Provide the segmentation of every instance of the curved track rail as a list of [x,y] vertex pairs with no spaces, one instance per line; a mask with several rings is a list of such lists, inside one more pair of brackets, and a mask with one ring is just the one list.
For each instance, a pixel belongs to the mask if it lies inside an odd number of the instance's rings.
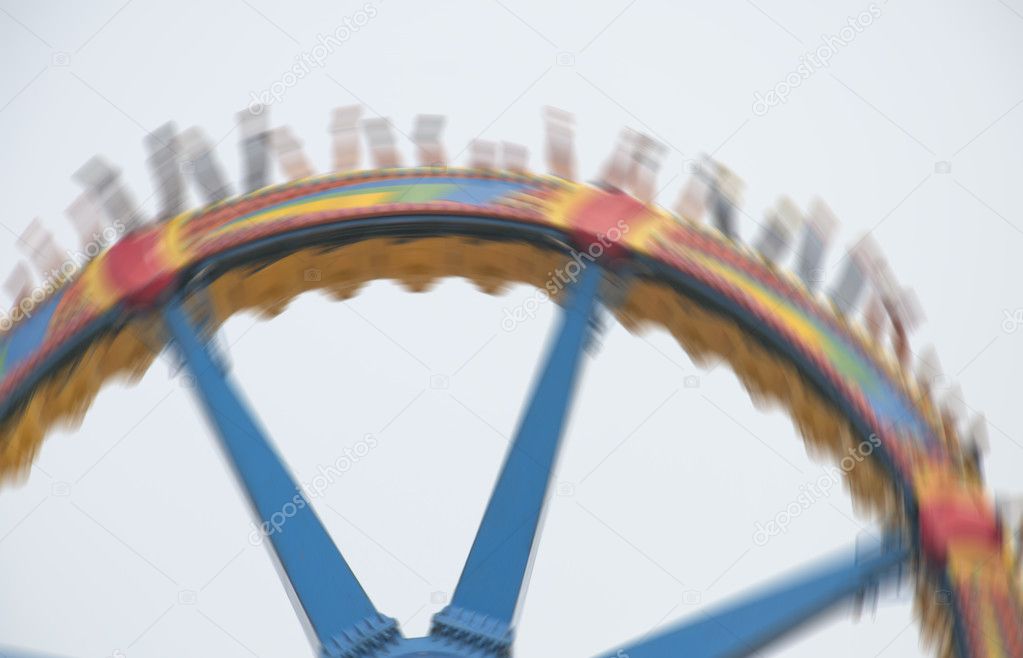
[[[312,289],[347,298],[368,280],[396,279],[415,292],[446,276],[467,277],[488,293],[514,282],[532,284],[573,305],[573,295],[601,299],[627,327],[662,326],[696,359],[726,359],[753,395],[785,406],[807,443],[841,463],[853,496],[889,527],[916,577],[918,614],[940,654],[974,658],[1023,657],[1023,612],[1014,559],[983,486],[978,467],[931,398],[929,387],[915,381],[881,343],[793,275],[713,228],[677,216],[614,188],[581,184],[562,178],[496,170],[421,167],[383,169],[302,179],[217,202],[203,209],[132,230],[0,337],[0,470],[9,477],[29,465],[50,426],[81,420],[101,386],[115,376],[139,377],[164,346],[174,341],[200,375],[208,357],[201,339],[233,314],[249,308],[276,315],[296,296]],[[508,622],[489,626],[457,606],[437,616],[433,637],[395,645],[398,630],[370,606],[358,618],[372,620],[353,637],[333,648],[320,637],[326,655],[399,655],[400,651],[488,651],[500,656],[510,645],[510,613],[505,609],[483,616]],[[573,336],[569,313],[559,336],[577,352],[586,332]],[[679,655],[645,645],[628,650],[633,657]],[[575,371],[552,354],[546,372]],[[207,395],[233,396],[215,376]],[[877,574],[853,577],[850,591],[858,591]],[[593,277],[604,281],[588,293],[579,290]],[[699,655],[734,655],[736,646]],[[766,631],[748,641],[765,642],[772,633]],[[519,432],[529,436],[529,412]],[[546,480],[525,487],[543,492]]]

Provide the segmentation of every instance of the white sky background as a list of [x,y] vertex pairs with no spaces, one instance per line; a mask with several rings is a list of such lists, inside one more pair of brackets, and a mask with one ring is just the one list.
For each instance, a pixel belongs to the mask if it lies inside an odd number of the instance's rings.
[[[374,0],[377,15],[271,107],[273,123],[292,125],[321,169],[329,163],[328,112],[334,107],[358,102],[408,128],[415,113],[445,113],[450,154],[477,137],[526,143],[540,169],[541,107],[549,103],[577,113],[581,173],[593,176],[622,125],[650,132],[671,146],[661,173],[662,203],[671,204],[681,184],[684,159],[710,150],[747,180],[747,211],[757,216],[782,193],[803,204],[820,194],[843,220],[840,243],[872,232],[903,282],[916,289],[928,318],[914,344],[934,343],[972,408],[985,411],[992,423],[988,475],[993,490],[1012,497],[1023,461],[1023,412],[1017,398],[1023,335],[1003,330],[1004,314],[1023,307],[1020,210],[1023,1],[877,3],[881,15],[763,117],[752,113],[753,92],[766,93],[869,3],[613,1],[573,8],[566,3],[502,1],[423,3]],[[825,468],[807,457],[786,416],[756,410],[726,367],[701,373],[664,333],[635,337],[614,325],[586,369],[556,477],[563,486],[551,502],[518,633],[519,656],[588,656],[703,608],[839,547],[869,529],[837,488],[794,520],[787,532],[758,547],[752,540],[755,524],[773,519]],[[421,296],[378,282],[346,305],[306,296],[272,323],[239,316],[225,327],[235,374],[294,472],[305,482],[373,432],[379,444],[315,501],[318,511],[381,611],[399,618],[408,634],[423,633],[457,578],[555,314],[550,306],[510,333],[500,329],[503,312],[534,294],[524,287],[490,298],[463,281],[450,281]],[[139,385],[104,389],[81,429],[52,435],[27,481],[0,493],[0,643],[68,656],[309,656],[308,644],[264,548],[250,546],[248,511],[188,391],[159,362]],[[15,236],[37,215],[70,247],[74,237],[61,212],[78,192],[69,175],[97,151],[119,164],[140,199],[151,191],[141,137],[170,118],[224,140],[218,153],[233,178],[239,169],[234,114],[363,5],[353,2],[115,0],[89,3],[1,2],[0,16],[0,175],[6,182],[0,225],[0,259],[6,272],[22,257]],[[764,655],[923,656],[905,594],[855,623],[846,614]],[[435,374],[448,377],[448,389],[429,388]],[[751,238],[757,228],[744,218],[741,232]],[[699,387],[683,388],[684,377],[696,374]],[[951,173],[935,173],[938,161],[950,161]]]

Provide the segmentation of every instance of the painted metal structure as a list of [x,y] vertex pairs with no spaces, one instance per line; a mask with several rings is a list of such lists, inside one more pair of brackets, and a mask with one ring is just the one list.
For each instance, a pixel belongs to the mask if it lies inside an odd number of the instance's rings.
[[[743,655],[794,628],[825,606],[862,592],[903,567],[912,570],[925,599],[919,604],[944,653],[965,658],[1023,658],[1023,610],[1012,556],[981,482],[926,394],[861,330],[789,275],[733,240],[615,190],[517,172],[428,168],[381,170],[304,179],[216,202],[200,210],[134,229],[0,335],[0,470],[10,473],[28,464],[52,423],[81,417],[104,382],[117,375],[142,373],[160,348],[170,342],[181,353],[257,516],[265,521],[286,504],[297,508],[285,531],[268,537],[325,656],[503,656],[511,652],[513,622],[558,444],[604,274],[623,289],[609,308],[625,323],[664,325],[696,356],[715,354],[727,359],[748,387],[785,403],[809,440],[835,453],[869,447],[851,485],[854,496],[883,515],[892,527],[893,542],[875,556],[835,563],[717,613],[712,624],[698,622],[622,649],[632,657]],[[208,347],[207,335],[236,311],[255,307],[274,315],[295,295],[317,288],[345,298],[368,279],[396,278],[415,291],[444,276],[467,276],[488,292],[518,280],[560,293],[560,281],[570,281],[565,310],[449,607],[437,615],[429,638],[404,639],[395,622],[377,612]],[[943,591],[953,593],[941,606],[925,597]],[[198,311],[197,299],[212,306],[211,318]],[[719,621],[736,632],[722,637]]]

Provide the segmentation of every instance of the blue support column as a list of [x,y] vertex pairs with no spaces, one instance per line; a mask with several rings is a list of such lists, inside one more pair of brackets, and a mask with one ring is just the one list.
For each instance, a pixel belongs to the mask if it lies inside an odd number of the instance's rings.
[[633,658],[731,658],[748,655],[763,648],[773,641],[816,617],[841,601],[846,600],[898,573],[898,568],[908,559],[909,551],[897,545],[887,544],[859,557],[854,555],[830,561],[807,570],[744,600],[720,608],[633,645],[627,645],[609,652],[602,658],[620,658],[623,654]]
[[251,503],[295,593],[320,643],[323,657],[362,656],[368,649],[388,642],[398,634],[396,622],[378,613],[307,500],[224,373],[212,357],[209,349],[187,312],[178,301],[171,301],[163,310],[164,321],[195,383],[198,396]]
[[562,432],[597,301],[599,285],[602,277],[600,268],[593,264],[584,269],[570,290],[558,329],[514,440],[510,447],[450,604],[434,618],[433,635],[458,641],[496,655],[506,654],[511,645],[511,625],[531,554]]

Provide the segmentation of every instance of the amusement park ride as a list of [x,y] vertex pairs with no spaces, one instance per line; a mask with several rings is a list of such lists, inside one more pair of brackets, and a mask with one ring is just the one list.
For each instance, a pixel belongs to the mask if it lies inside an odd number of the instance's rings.
[[[468,169],[446,166],[439,116],[420,116],[413,132],[419,166],[403,169],[392,125],[382,119],[361,121],[358,108],[339,108],[333,117],[334,173],[317,176],[291,131],[270,128],[261,106],[242,112],[243,191],[235,197],[208,140],[196,128],[180,133],[169,123],[146,139],[161,211],[145,221],[114,168],[95,157],[75,175],[87,190],[70,211],[83,237],[113,228],[121,236],[56,286],[35,286],[22,266],[7,283],[17,300],[0,333],[0,476],[13,477],[30,465],[49,427],[81,420],[102,385],[116,377],[139,378],[165,346],[176,351],[262,526],[286,509],[287,525],[266,535],[322,657],[508,656],[513,648],[513,626],[579,367],[602,305],[627,327],[662,326],[696,359],[724,359],[753,395],[777,402],[790,412],[806,442],[838,461],[869,445],[861,464],[845,470],[851,495],[888,529],[883,543],[773,581],[744,599],[606,651],[607,658],[725,657],[751,654],[841,602],[860,599],[886,581],[911,575],[915,583],[917,617],[938,655],[962,658],[1023,658],[1023,611],[1015,537],[1006,530],[984,488],[977,446],[980,429],[963,430],[952,409],[933,400],[939,370],[933,356],[913,361],[908,335],[919,315],[874,248],[854,247],[837,282],[824,294],[819,274],[834,220],[820,202],[807,215],[786,200],[770,213],[754,246],[741,244],[736,226],[740,183],[726,168],[708,159],[697,169],[671,212],[653,203],[659,146],[648,137],[625,131],[597,183],[576,183],[571,116],[547,111],[547,175],[527,173],[524,148],[475,141]],[[211,340],[221,323],[244,309],[276,316],[296,296],[315,289],[345,300],[368,281],[393,278],[415,292],[452,275],[467,278],[489,293],[509,283],[529,283],[556,296],[564,308],[449,605],[435,616],[428,636],[407,639],[395,621],[377,610],[236,388]],[[37,228],[31,233],[35,262],[44,273],[60,269],[63,257],[50,236]],[[192,211],[184,206],[189,180],[206,205]],[[374,168],[358,170],[363,132]],[[791,244],[797,244],[791,273],[781,267]],[[288,182],[269,184],[274,161]],[[571,283],[563,289],[551,284],[554,271]]]

